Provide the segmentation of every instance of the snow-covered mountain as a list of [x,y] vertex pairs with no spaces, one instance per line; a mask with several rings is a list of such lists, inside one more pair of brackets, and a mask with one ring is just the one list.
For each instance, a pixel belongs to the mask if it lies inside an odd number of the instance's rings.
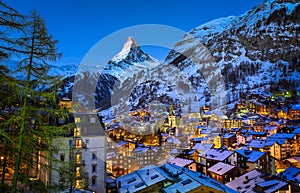
[[[182,41],[178,42],[168,56],[166,61],[183,70],[199,65],[203,65],[203,61],[191,60],[199,52],[198,48],[205,46],[210,52],[217,64],[216,67],[220,70],[225,83],[225,88],[228,92],[227,98],[227,102],[236,100],[242,92],[267,85],[271,85],[271,87],[281,86],[293,88],[299,86],[300,74],[300,61],[299,57],[300,53],[299,43],[300,39],[299,33],[300,29],[300,5],[299,1],[291,0],[287,1],[275,0],[265,0],[262,4],[258,5],[249,11],[239,16],[231,16],[214,20],[193,29],[184,37]],[[213,76],[207,74],[206,81],[210,81]],[[202,68],[201,73],[207,73],[205,68]],[[192,74],[197,75],[198,73]]]
[[[102,71],[96,69],[93,71],[81,71],[77,72],[75,80],[75,84],[80,85],[85,85],[80,88],[76,87],[75,90],[77,93],[72,97],[78,97],[74,101],[78,101],[85,106],[89,105],[89,108],[93,108],[93,104],[90,103],[95,101],[95,106],[101,110],[106,109],[112,106],[111,102],[115,102],[112,95],[116,96],[118,92],[122,92],[119,90],[123,88],[122,95],[125,93],[124,89],[129,90],[133,85],[131,80],[135,78],[140,74],[153,69],[160,65],[160,62],[154,58],[143,52],[138,44],[132,37],[128,37],[127,41],[124,44],[122,50],[113,57],[104,67]],[[95,90],[95,95],[87,96],[85,94],[87,87],[94,87],[96,91]],[[120,101],[120,95],[116,98]]]
[[[89,71],[77,73],[76,83],[85,81],[88,86],[97,83],[95,94],[90,96],[85,96],[81,94],[74,95],[83,105],[95,105],[90,103],[95,101],[96,107],[103,110],[114,106],[114,110],[125,112],[129,110],[140,108],[153,101],[167,104],[180,102],[182,111],[196,111],[199,105],[207,104],[218,105],[229,103],[238,99],[241,93],[260,88],[267,89],[276,89],[281,86],[290,89],[299,88],[300,76],[300,50],[299,46],[300,39],[299,35],[300,27],[300,6],[298,1],[292,0],[266,0],[241,16],[231,16],[214,20],[199,26],[187,33],[180,42],[176,43],[164,62],[160,62],[142,51],[139,45],[132,37],[128,37],[121,51],[109,61],[102,72],[97,71],[93,72]],[[66,79],[66,93],[72,92],[72,75]]]

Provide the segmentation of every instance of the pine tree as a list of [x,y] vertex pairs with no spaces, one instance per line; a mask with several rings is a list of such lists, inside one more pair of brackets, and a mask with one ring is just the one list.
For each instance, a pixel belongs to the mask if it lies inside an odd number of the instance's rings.
[[[20,50],[20,61],[18,65],[18,71],[22,72],[25,76],[23,79],[18,81],[20,100],[20,105],[19,112],[14,112],[18,115],[19,121],[16,141],[16,145],[14,173],[11,193],[16,193],[18,190],[18,183],[30,188],[32,191],[37,188],[43,191],[43,185],[31,183],[30,178],[31,171],[37,172],[42,167],[40,159],[49,160],[49,153],[53,148],[51,140],[61,133],[59,127],[48,125],[49,118],[58,111],[56,105],[56,92],[59,85],[59,78],[48,75],[50,67],[49,62],[57,60],[61,55],[57,50],[56,45],[57,41],[53,40],[52,36],[48,34],[46,26],[43,20],[35,10],[28,19],[28,23],[26,25],[25,36],[17,40]],[[34,173],[35,177],[39,173]],[[44,166],[47,167],[47,161]]]
[[7,5],[0,0],[0,129],[0,142],[1,166],[2,174],[1,172],[0,192],[7,192],[9,186],[5,185],[6,175],[13,167],[12,161],[7,157],[13,157],[13,151],[14,153],[13,144],[14,139],[11,134],[11,128],[16,125],[12,124],[13,110],[18,104],[18,98],[16,94],[13,94],[15,89],[14,90],[15,79],[9,76],[9,69],[7,68],[8,64],[8,59],[15,53],[14,48],[17,44],[16,34],[23,34],[23,25],[25,17],[12,8]]

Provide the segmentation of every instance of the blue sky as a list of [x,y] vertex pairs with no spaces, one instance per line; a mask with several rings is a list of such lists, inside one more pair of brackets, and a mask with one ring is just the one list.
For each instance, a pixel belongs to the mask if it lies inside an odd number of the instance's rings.
[[[45,20],[49,31],[59,42],[58,46],[60,51],[63,52],[63,56],[59,63],[69,64],[74,63],[79,63],[90,48],[103,38],[112,33],[123,28],[143,24],[160,24],[172,26],[182,30],[187,31],[210,20],[231,15],[240,15],[258,4],[262,2],[262,0],[192,0],[181,1],[177,0],[108,0],[106,1],[100,0],[28,0],[24,1],[14,0],[3,0],[3,1],[23,14],[29,14],[35,7]],[[123,47],[119,45],[120,49]]]

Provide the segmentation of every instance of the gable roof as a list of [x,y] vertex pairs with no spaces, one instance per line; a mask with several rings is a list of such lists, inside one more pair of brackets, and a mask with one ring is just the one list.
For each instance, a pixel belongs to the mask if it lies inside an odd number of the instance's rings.
[[254,151],[242,149],[238,149],[234,151],[236,152],[244,157],[245,157],[247,158],[247,162],[255,162],[261,158],[265,153],[263,152],[258,151]]
[[221,162],[218,162],[218,163],[209,168],[208,171],[212,172],[219,175],[223,175],[235,168],[235,166]]
[[200,157],[203,157],[207,159],[219,161],[223,161],[233,154],[233,152],[225,149],[223,148],[221,148],[217,149],[213,148],[211,149],[206,152],[199,154]]
[[[253,170],[243,175],[232,181],[227,183],[226,186],[235,190],[239,192],[247,193],[251,193],[255,191],[253,190],[256,184],[261,182],[265,181],[264,179],[260,177],[261,175],[261,173],[260,172],[256,170]],[[248,178],[248,180],[245,179]]]

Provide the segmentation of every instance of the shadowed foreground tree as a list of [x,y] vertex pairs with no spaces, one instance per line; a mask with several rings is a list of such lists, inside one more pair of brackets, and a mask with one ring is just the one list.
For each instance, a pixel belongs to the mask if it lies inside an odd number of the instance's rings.
[[13,180],[11,190],[12,193],[16,193],[21,189],[29,188],[32,192],[41,192],[47,189],[43,183],[39,183],[33,179],[39,179],[40,172],[47,167],[49,156],[49,152],[53,149],[52,140],[61,133],[61,128],[49,125],[49,118],[56,113],[60,113],[58,111],[56,94],[59,87],[59,77],[50,76],[48,72],[50,68],[49,62],[55,62],[61,55],[57,50],[56,45],[57,41],[53,40],[52,36],[48,34],[45,24],[43,20],[35,10],[28,19],[28,21],[25,25],[25,36],[17,39],[18,47],[18,52],[20,60],[18,64],[18,71],[23,73],[24,77],[17,81],[16,85],[20,99],[20,106],[16,111],[14,120],[18,119],[17,127],[18,131],[16,135],[16,144],[14,171]]
[[0,185],[0,192],[8,192],[8,187],[5,183],[6,177],[11,175],[13,164],[9,157],[14,157],[14,147],[13,143],[14,139],[10,129],[14,126],[11,122],[12,118],[14,115],[13,110],[18,103],[19,98],[15,91],[15,85],[16,83],[15,78],[9,75],[10,72],[8,67],[9,65],[8,60],[12,55],[16,54],[15,46],[17,48],[17,42],[18,36],[23,34],[24,25],[25,17],[12,8],[7,5],[0,0],[0,144],[1,166],[0,170],[2,171],[0,176],[1,180]]

